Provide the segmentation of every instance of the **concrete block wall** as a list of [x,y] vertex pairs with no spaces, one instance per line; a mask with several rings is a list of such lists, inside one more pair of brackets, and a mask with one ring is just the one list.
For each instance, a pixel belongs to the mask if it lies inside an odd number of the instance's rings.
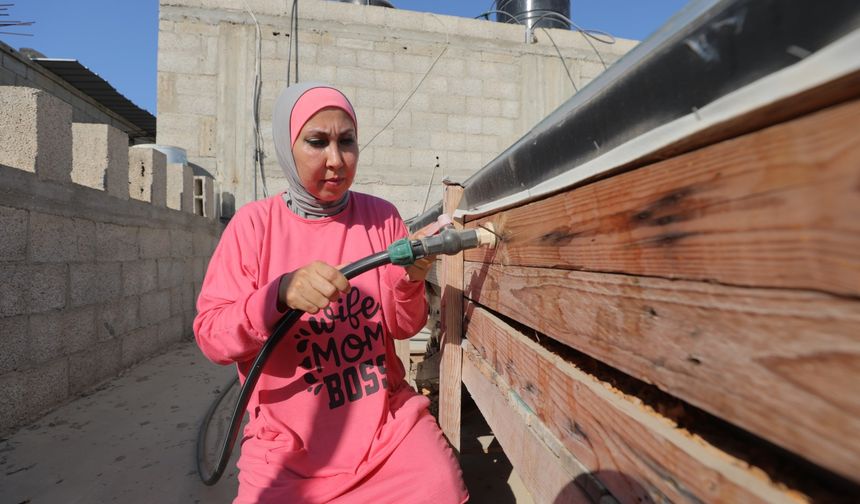
[[193,213],[193,168],[185,163],[167,163],[166,170],[166,204],[168,208]]
[[113,196],[122,199],[129,199],[129,160],[128,137],[124,132],[106,124],[80,123],[72,123],[73,150],[71,180],[78,184],[106,191]]
[[[375,139],[362,150],[354,188],[392,200],[405,218],[420,213],[426,198],[432,203],[440,199],[442,177],[463,180],[486,164],[576,91],[545,31],[537,31],[537,43],[527,45],[522,27],[477,20],[318,0],[307,0],[299,5],[299,69],[301,80],[322,80],[342,88],[355,106],[359,123],[359,143],[364,147],[375,135]],[[190,161],[214,173],[216,194],[227,193],[235,197],[235,207],[262,197],[262,180],[254,166],[252,106],[255,69],[255,25],[243,5],[227,0],[160,0],[158,75],[159,143],[186,146]],[[264,138],[264,171],[270,195],[288,186],[276,161],[271,135],[271,117],[274,101],[286,83],[290,19],[285,2],[270,0],[248,0],[262,28],[261,128]],[[613,46],[598,45],[600,58],[578,33],[551,29],[551,35],[565,59],[577,88],[582,88],[603,69],[600,57],[610,65],[635,45],[634,41],[620,40]],[[419,82],[419,87],[387,129],[383,130]]]
[[[29,87],[43,90],[67,103],[72,106],[73,120],[80,123],[95,123],[106,124],[127,133],[132,132],[140,132],[138,128],[126,119],[107,108],[54,74],[20,53],[10,46],[0,41],[0,86],[14,86]],[[153,141],[142,138],[140,142]]]
[[[217,242],[221,226],[216,220],[164,207],[164,197],[154,203],[129,197],[129,172],[140,168],[130,161],[125,135],[108,126],[73,124],[71,106],[42,90],[0,85],[0,290],[0,432],[0,436],[142,359],[192,335],[195,302],[209,257]],[[146,160],[161,159],[164,174],[163,153],[146,149],[131,149]],[[160,190],[149,187],[149,194],[166,194],[162,177]],[[124,174],[125,194],[115,194]]]
[[166,206],[167,198],[166,184],[167,180],[167,171],[166,154],[149,147],[136,146],[128,149],[129,167],[128,171],[129,177],[129,197],[142,201],[150,202],[154,205]]

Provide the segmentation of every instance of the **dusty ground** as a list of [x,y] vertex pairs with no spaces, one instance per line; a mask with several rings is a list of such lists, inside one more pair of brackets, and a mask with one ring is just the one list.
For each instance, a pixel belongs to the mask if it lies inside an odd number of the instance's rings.
[[[233,375],[233,368],[215,366],[204,359],[193,344],[186,343],[129,370],[119,377],[66,404],[0,441],[0,501],[11,504],[64,503],[230,503],[236,489],[234,462],[229,463],[224,479],[212,488],[201,484],[196,473],[195,450],[198,426],[208,406]],[[463,409],[463,445],[461,462],[473,502],[501,504],[532,502],[474,405],[466,398]]]

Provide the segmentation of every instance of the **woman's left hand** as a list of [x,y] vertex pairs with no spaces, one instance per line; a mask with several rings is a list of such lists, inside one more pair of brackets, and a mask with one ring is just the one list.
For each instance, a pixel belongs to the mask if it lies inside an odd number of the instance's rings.
[[[415,261],[412,265],[405,267],[408,280],[413,282],[424,281],[430,269],[436,260],[436,255],[432,256],[427,256]],[[427,236],[427,229],[433,226],[432,224],[413,233],[409,238],[411,240],[419,239]]]

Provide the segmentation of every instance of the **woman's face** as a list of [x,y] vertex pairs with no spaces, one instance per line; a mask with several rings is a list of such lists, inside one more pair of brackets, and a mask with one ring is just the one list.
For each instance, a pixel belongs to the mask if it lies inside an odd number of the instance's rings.
[[316,113],[305,123],[298,136],[292,150],[299,177],[306,190],[320,201],[329,202],[338,201],[352,185],[354,179],[358,157],[358,150],[355,126],[350,116],[340,108],[325,108]]

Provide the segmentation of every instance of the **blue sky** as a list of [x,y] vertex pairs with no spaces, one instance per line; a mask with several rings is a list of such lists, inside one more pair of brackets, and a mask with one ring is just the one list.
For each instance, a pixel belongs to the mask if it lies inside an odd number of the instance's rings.
[[[4,20],[35,21],[34,26],[4,29],[33,36],[0,35],[0,40],[16,48],[31,47],[50,57],[76,59],[111,83],[115,88],[139,106],[156,113],[156,89],[158,0],[7,0],[1,3],[15,3]],[[684,6],[688,0],[572,0],[571,18],[582,27],[603,30],[622,38],[643,40]],[[390,0],[398,8],[474,18],[489,8],[493,0]]]

